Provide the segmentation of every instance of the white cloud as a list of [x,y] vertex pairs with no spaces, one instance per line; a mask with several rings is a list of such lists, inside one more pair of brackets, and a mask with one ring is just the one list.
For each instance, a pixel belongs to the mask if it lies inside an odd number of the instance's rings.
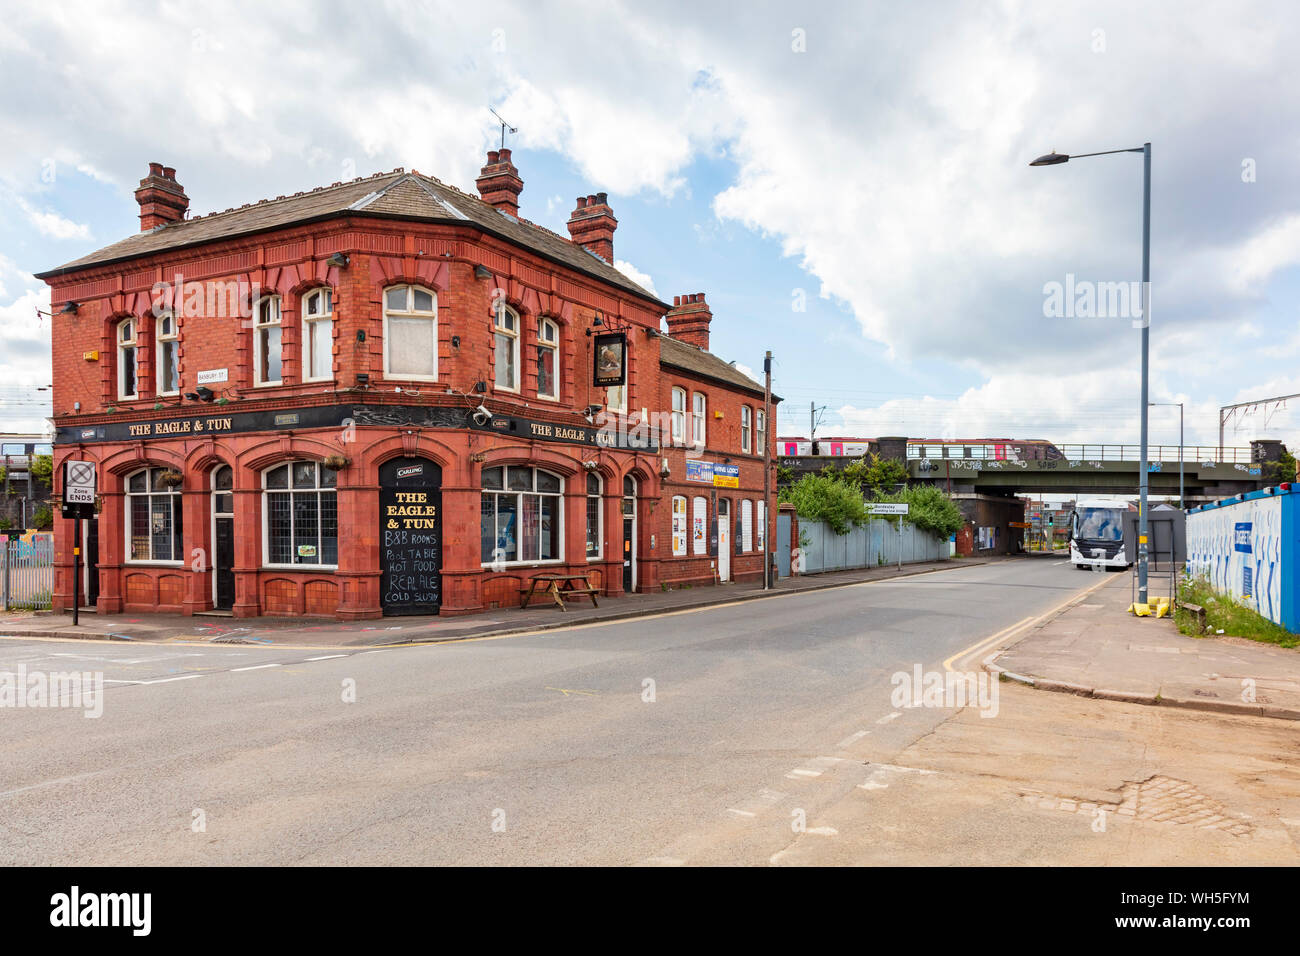
[[15,196],[12,200],[22,212],[25,217],[41,234],[54,239],[88,239],[92,236],[88,225],[74,222],[54,212],[40,210],[20,196]]
[[631,263],[625,260],[615,259],[614,268],[658,298],[659,294],[650,275],[638,269]]

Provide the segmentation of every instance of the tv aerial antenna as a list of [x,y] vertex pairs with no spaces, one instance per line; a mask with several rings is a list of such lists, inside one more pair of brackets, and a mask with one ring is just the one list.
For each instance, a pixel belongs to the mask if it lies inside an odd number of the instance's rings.
[[501,125],[501,141],[500,148],[504,148],[505,142],[506,133],[514,134],[518,132],[518,128],[511,126],[498,114],[494,108],[488,107],[491,113]]

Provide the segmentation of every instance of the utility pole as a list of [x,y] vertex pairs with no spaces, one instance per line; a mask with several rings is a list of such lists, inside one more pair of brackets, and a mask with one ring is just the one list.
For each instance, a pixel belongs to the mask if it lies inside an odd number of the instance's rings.
[[771,482],[771,441],[769,435],[771,416],[771,377],[772,355],[770,350],[765,353],[764,364],[765,384],[763,422],[763,463],[764,485],[763,542],[764,591],[772,588],[771,557],[773,550],[771,531],[772,519]]

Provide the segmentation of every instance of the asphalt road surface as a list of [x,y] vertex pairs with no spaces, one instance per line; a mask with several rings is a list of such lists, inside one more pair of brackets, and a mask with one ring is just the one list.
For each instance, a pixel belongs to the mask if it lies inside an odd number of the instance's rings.
[[1053,559],[975,565],[895,580],[515,637],[361,652],[21,640],[0,640],[0,671],[90,671],[104,674],[103,716],[88,720],[78,708],[0,708],[0,864],[611,864],[716,862],[765,863],[791,841],[775,827],[735,841],[734,831],[800,789],[798,810],[813,819],[871,777],[852,748],[868,738],[875,754],[903,751],[953,715],[950,710],[894,707],[891,676],[919,664],[926,672],[985,637],[1058,605],[1098,579]]

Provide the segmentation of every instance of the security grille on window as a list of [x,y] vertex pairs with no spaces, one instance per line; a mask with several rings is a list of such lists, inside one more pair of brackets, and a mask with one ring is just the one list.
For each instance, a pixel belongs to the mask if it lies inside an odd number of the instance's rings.
[[137,349],[138,345],[136,320],[133,318],[122,321],[118,326],[118,399],[134,399],[138,397],[137,388]]
[[265,564],[272,566],[337,566],[338,544],[336,473],[312,461],[294,461],[274,467],[263,473],[264,499],[264,520],[266,539]]
[[518,314],[499,300],[494,315],[495,383],[497,388],[512,391],[518,391],[519,319]]
[[540,398],[559,399],[559,333],[557,324],[547,319],[541,319],[538,326],[537,361],[537,393]]
[[603,540],[602,499],[602,481],[598,475],[588,474],[586,480],[586,555],[589,560],[601,557]]
[[254,386],[278,385],[282,382],[281,319],[280,300],[278,296],[269,296],[259,300],[256,306],[254,320]]
[[742,551],[747,552],[753,550],[753,502],[749,500],[742,500],[741,505],[741,531],[740,538]]
[[179,393],[179,335],[175,316],[169,312],[157,317],[155,335],[157,359],[157,392],[161,395],[174,395]]
[[562,560],[562,504],[563,478],[539,469],[514,465],[485,468],[482,473],[481,526],[481,561],[486,565],[557,561]]
[[127,519],[128,525],[127,560],[132,561],[180,562],[183,558],[182,539],[182,498],[179,487],[163,479],[170,470],[162,468],[149,468],[132,473],[126,480]]
[[301,308],[303,327],[303,376],[305,381],[323,381],[333,378],[333,328],[332,291],[328,288],[321,288],[308,293],[303,299]]
[[672,556],[684,556],[687,552],[688,524],[686,498],[682,496],[673,496],[672,501]]
[[386,290],[384,297],[384,365],[385,376],[417,380],[437,380],[437,304],[435,295],[431,291],[415,286],[398,286]]

